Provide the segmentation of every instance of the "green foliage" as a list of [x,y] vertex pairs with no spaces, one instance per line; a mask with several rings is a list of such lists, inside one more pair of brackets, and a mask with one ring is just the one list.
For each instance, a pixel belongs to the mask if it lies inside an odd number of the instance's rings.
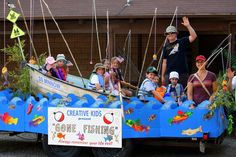
[[222,106],[226,106],[230,111],[234,111],[236,106],[234,94],[235,93],[227,90],[224,90],[223,83],[222,85],[223,80],[226,80],[226,74],[222,75],[224,74],[220,73],[217,80],[218,88],[218,89],[215,95],[214,104],[215,104],[217,108],[218,107],[222,105]]
[[228,126],[227,131],[229,135],[233,132],[233,127],[234,123],[233,119],[234,119],[232,115],[229,115],[228,120]]
[[[7,45],[7,48],[3,49],[0,49],[0,51],[4,52],[5,51],[8,56],[8,60],[7,58],[8,63],[13,62],[21,63],[23,60],[23,59],[20,48],[19,43],[17,43],[16,40],[13,46],[11,46]],[[21,40],[21,45],[24,53],[25,40]]]
[[[29,92],[29,85],[30,83],[29,70],[27,67],[23,66],[23,59],[22,54],[20,48],[20,44],[15,41],[14,45],[13,46],[9,46],[8,44],[7,48],[3,49],[0,50],[1,51],[6,53],[8,57],[7,60],[7,62],[5,66],[10,63],[15,65],[13,70],[12,71],[8,71],[10,84],[8,87],[12,88],[14,91],[19,90],[24,94],[30,93]],[[23,40],[22,39],[21,44],[21,45],[23,49],[25,45],[25,41]]]
[[42,66],[43,64],[44,66],[47,55],[47,52],[43,53],[38,56],[38,65]]

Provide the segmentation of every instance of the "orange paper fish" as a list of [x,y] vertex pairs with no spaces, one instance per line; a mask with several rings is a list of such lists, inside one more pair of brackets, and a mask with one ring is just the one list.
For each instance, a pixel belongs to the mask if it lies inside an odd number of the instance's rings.
[[60,140],[62,138],[65,139],[65,134],[59,133],[58,132],[57,136]]

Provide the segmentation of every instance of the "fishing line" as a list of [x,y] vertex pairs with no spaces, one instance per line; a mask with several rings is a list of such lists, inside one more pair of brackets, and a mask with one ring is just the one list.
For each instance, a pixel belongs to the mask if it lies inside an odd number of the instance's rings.
[[6,51],[5,53],[6,49],[6,32],[5,34],[6,30],[6,0],[4,0],[4,68],[6,65]]

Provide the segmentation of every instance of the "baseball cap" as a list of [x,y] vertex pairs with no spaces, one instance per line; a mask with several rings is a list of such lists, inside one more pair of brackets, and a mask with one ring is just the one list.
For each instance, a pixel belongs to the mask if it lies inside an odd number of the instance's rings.
[[146,72],[149,73],[153,73],[157,75],[158,73],[157,69],[155,67],[151,66],[147,68]]
[[200,60],[206,61],[206,60],[205,56],[201,55],[198,55],[195,60],[197,61]]

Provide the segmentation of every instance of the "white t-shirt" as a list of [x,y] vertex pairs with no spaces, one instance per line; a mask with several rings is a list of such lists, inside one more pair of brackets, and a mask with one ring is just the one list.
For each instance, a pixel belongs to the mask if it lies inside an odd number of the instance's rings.
[[91,80],[90,80],[92,84],[99,84],[99,79],[97,75],[93,75],[91,78]]
[[232,89],[236,89],[236,76],[234,76],[232,80]]

